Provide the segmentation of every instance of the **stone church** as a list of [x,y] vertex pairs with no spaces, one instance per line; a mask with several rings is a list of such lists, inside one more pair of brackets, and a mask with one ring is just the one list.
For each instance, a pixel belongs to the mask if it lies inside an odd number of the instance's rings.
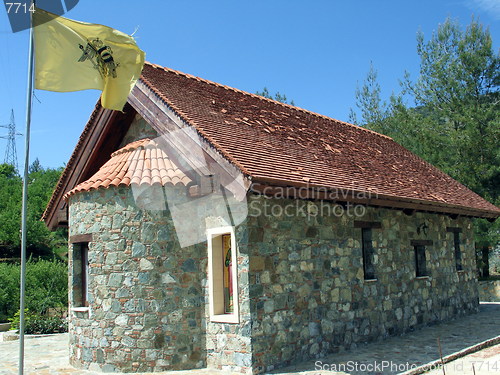
[[314,359],[336,351],[479,310],[473,235],[473,218],[497,219],[499,209],[382,134],[157,65],[147,63],[122,112],[107,110],[97,103],[42,217],[50,228],[69,227],[70,337],[70,362],[76,367],[105,372],[142,372],[205,368],[225,369],[245,373],[260,373],[301,360]]

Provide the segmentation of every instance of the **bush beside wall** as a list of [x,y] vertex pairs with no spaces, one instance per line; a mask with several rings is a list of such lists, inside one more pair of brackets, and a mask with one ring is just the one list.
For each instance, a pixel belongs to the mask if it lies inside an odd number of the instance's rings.
[[[26,266],[26,292],[25,307],[38,316],[46,314],[49,308],[58,308],[67,306],[68,283],[67,274],[67,265],[62,262],[54,260],[50,261],[46,260],[35,261],[29,260]],[[0,322],[7,322],[8,318],[13,318],[19,309],[20,289],[20,264],[14,264],[0,263]]]

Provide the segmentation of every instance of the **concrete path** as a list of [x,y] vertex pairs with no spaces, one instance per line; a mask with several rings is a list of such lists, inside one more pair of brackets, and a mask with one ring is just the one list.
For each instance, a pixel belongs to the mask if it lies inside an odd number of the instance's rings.
[[[439,359],[439,352],[437,342],[439,336],[441,344],[443,357],[445,357],[482,342],[497,338],[495,345],[448,363],[445,368],[447,375],[464,374],[473,374],[472,363],[476,375],[487,375],[500,374],[500,303],[481,303],[480,313],[422,329],[412,333],[361,346],[353,350],[331,355],[318,360],[303,362],[293,366],[273,371],[272,374],[308,374],[312,375],[327,374],[366,374],[370,375],[403,373],[409,370],[408,374],[413,374],[415,368]],[[97,373],[72,368],[68,361],[68,334],[59,334],[45,337],[26,339],[25,344],[26,351],[25,374],[36,375],[63,374],[92,375]],[[18,373],[18,340],[8,342],[0,342],[0,375],[13,375]],[[223,374],[223,372],[203,369],[201,370],[168,372],[162,374],[181,375],[196,375]],[[443,374],[442,368],[429,373],[435,375]],[[163,373],[153,373],[158,375]]]

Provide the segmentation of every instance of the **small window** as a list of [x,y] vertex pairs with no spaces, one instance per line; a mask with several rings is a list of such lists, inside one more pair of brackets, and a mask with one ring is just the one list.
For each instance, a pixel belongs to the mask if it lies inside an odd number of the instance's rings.
[[88,277],[89,273],[88,250],[88,243],[85,242],[73,244],[73,303],[74,307],[88,307]]
[[462,260],[460,248],[460,240],[459,236],[460,232],[456,231],[454,233],[453,231],[454,237],[454,250],[455,256],[456,270],[459,271],[463,270],[462,264]]
[[425,246],[423,245],[414,245],[415,258],[415,262],[416,276],[417,277],[427,276],[426,261]]
[[234,231],[232,227],[208,229],[208,245],[209,267],[208,274],[209,280],[210,310],[211,320],[215,322],[238,323],[239,319],[237,280],[237,264],[236,243],[234,235]]
[[449,232],[453,233],[454,247],[454,254],[456,269],[457,271],[461,271],[463,270],[462,261],[462,254],[460,250],[460,234],[462,230],[461,228],[455,227],[447,227],[446,229],[448,233]]
[[372,228],[362,228],[362,253],[363,259],[364,279],[366,280],[375,279],[374,262],[374,251],[372,243]]

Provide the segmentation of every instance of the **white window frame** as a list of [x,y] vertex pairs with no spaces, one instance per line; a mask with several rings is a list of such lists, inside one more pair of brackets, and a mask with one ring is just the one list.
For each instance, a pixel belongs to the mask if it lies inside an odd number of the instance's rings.
[[[213,322],[228,323],[239,323],[238,278],[238,270],[237,256],[238,250],[236,244],[235,233],[233,227],[222,227],[207,229],[208,257],[209,303],[210,320]],[[230,234],[231,238],[231,261],[233,265],[231,272],[232,285],[234,293],[233,298],[233,313],[223,313],[224,307],[224,302],[222,282],[222,269],[223,265],[222,256],[222,235]]]

